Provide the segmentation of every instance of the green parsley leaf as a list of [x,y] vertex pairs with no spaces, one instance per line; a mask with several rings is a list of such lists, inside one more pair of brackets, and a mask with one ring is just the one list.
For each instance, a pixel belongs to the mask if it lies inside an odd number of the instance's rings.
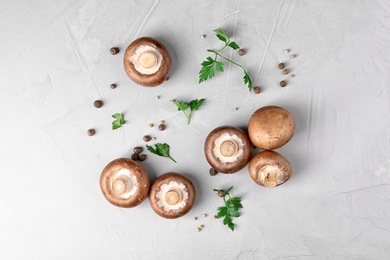
[[230,198],[229,202],[237,208],[243,208],[242,204],[241,203],[241,198],[239,197],[232,197],[234,198]]
[[229,221],[228,226],[233,232],[235,229],[235,227],[233,223],[231,221],[230,223]]
[[207,60],[202,62],[201,65],[204,66],[208,66],[213,65],[214,61],[210,56],[206,58],[208,59]]
[[214,32],[215,32],[217,37],[222,41],[226,43],[229,41],[229,38],[225,31],[222,30],[224,29],[219,28],[217,29],[215,29]]
[[217,60],[219,57],[239,67],[244,73],[244,83],[249,85],[248,86],[249,91],[253,90],[252,89],[252,81],[249,75],[243,66],[230,59],[220,53],[227,47],[230,47],[235,50],[240,49],[239,45],[235,42],[230,40],[228,36],[225,31],[220,28],[213,30],[218,38],[226,44],[219,50],[206,50],[215,55],[214,60],[212,57],[208,56],[205,61],[201,63],[202,68],[199,72],[199,84],[205,81],[214,77],[215,75],[214,64],[216,71],[224,72],[223,62]]
[[205,99],[199,99],[201,100],[196,99],[191,101],[190,100],[189,106],[191,111],[197,111],[198,109],[202,104]]
[[227,224],[232,222],[231,218],[230,218],[227,214],[223,220],[223,224],[226,225],[227,225]]
[[177,163],[170,155],[170,153],[169,155],[170,147],[168,144],[164,143],[165,144],[158,143],[156,145],[155,143],[155,148],[151,147],[153,146],[146,145],[148,151],[159,156],[168,158]]
[[219,207],[218,210],[218,212],[216,216],[218,218],[222,218],[220,217],[226,216],[227,212],[227,208],[225,207]]
[[236,218],[240,216],[240,215],[237,208],[233,207],[229,207],[228,210],[228,214],[231,216]]
[[227,45],[230,47],[234,49],[235,50],[239,49],[240,48],[238,44],[235,42],[231,42]]
[[252,83],[251,79],[247,73],[245,71],[245,74],[243,78],[244,79],[244,83],[249,85],[248,86],[249,91],[253,90],[252,89]]
[[[239,197],[232,197],[231,198],[230,193],[233,188],[233,186],[226,190],[214,189],[213,190],[213,191],[218,192],[222,191],[224,195],[223,199],[225,203],[225,205],[221,207],[218,207],[218,212],[216,216],[217,218],[221,218],[224,217],[223,222],[224,225],[226,225],[233,231],[235,230],[235,226],[233,222],[232,218],[237,218],[240,216],[239,209],[243,207],[241,203],[241,198]],[[227,195],[228,199],[225,199]]]
[[199,73],[199,83],[200,83],[209,79],[213,78],[214,76],[215,75],[213,66],[214,62],[213,63],[212,65],[207,65],[205,66],[201,65],[203,66]]
[[[191,116],[194,111],[197,111],[204,101],[206,99],[199,99],[201,100],[196,99],[194,100],[193,100],[188,103],[187,103],[183,101],[178,101],[172,100],[171,102],[177,106],[179,111],[182,111],[186,117],[187,119],[187,123],[190,124],[190,122]],[[189,113],[187,113],[188,108],[190,108],[190,109]]]
[[111,116],[115,119],[112,123],[112,129],[114,130],[120,128],[124,123],[125,125],[126,121],[123,116],[123,113],[115,113],[115,114]]
[[185,111],[189,106],[190,105],[182,101],[178,102],[179,101],[172,100],[172,101],[177,107],[179,111]]
[[215,63],[216,65],[216,69],[217,71],[224,72],[224,68],[223,65],[225,65],[221,62],[216,61]]

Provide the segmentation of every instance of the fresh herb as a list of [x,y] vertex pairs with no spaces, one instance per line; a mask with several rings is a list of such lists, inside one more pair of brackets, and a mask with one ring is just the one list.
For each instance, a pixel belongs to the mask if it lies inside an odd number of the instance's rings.
[[[218,212],[216,216],[217,218],[221,218],[224,217],[223,222],[224,225],[227,225],[233,232],[235,227],[233,222],[232,221],[232,217],[237,218],[240,216],[239,209],[243,207],[241,203],[241,197],[231,197],[229,192],[233,189],[233,185],[227,190],[213,189],[213,191],[218,192],[218,196],[223,197],[224,202],[226,206],[220,207],[218,208]],[[225,199],[227,195],[228,199]]]
[[[187,123],[190,124],[190,119],[193,112],[198,110],[199,108],[202,104],[205,99],[199,99],[201,100],[196,99],[194,100],[193,100],[188,103],[187,103],[183,101],[178,101],[172,100],[171,102],[176,105],[179,111],[183,111],[183,112],[187,119]],[[189,107],[190,111],[187,115],[187,112],[186,112]]]
[[146,145],[148,151],[159,156],[165,157],[170,159],[176,163],[177,163],[170,155],[169,153],[170,147],[168,144],[164,143],[165,144],[158,143],[154,145],[156,146],[155,150],[152,146]]
[[205,58],[207,59],[201,63],[202,68],[199,73],[199,83],[207,80],[213,78],[215,74],[214,70],[214,66],[217,71],[224,72],[224,64],[216,59],[219,57],[222,58],[231,63],[239,67],[243,70],[244,74],[244,84],[248,84],[249,91],[253,90],[252,89],[252,81],[249,75],[243,66],[222,55],[221,52],[227,47],[231,47],[234,51],[240,48],[238,44],[230,39],[226,33],[220,28],[213,30],[218,38],[226,44],[223,47],[217,51],[209,49],[207,51],[212,53],[215,55],[214,58],[210,57]]
[[115,119],[112,123],[112,129],[114,130],[120,128],[123,124],[127,123],[126,122],[123,116],[123,113],[115,113],[115,114],[111,116]]

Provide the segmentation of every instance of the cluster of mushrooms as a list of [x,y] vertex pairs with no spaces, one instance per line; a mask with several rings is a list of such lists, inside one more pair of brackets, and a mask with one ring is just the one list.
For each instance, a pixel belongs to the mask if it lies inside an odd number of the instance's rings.
[[[292,115],[286,110],[277,106],[266,106],[255,111],[250,118],[248,125],[248,134],[240,128],[229,126],[221,126],[211,131],[205,140],[204,151],[207,161],[216,171],[227,174],[238,172],[242,169],[249,163],[249,173],[251,178],[259,185],[270,188],[278,186],[288,181],[292,173],[292,169],[288,160],[280,154],[272,150],[279,148],[290,141],[295,131],[295,124]],[[252,144],[263,151],[257,154],[252,158]]]
[[[229,174],[239,171],[249,163],[249,172],[251,177],[257,184],[267,187],[275,187],[284,183],[290,178],[292,172],[291,165],[285,157],[273,150],[285,145],[292,137],[295,130],[295,126],[293,118],[287,110],[276,106],[268,106],[259,109],[251,115],[248,125],[248,133],[236,127],[230,126],[221,126],[210,132],[205,141],[204,150],[207,161],[218,172]],[[163,174],[151,183],[147,172],[141,164],[129,158],[119,158],[108,163],[101,173],[100,180],[100,187],[105,198],[112,204],[119,207],[130,208],[139,205],[148,197],[151,207],[159,216],[170,219],[181,217],[190,211],[194,204],[196,196],[194,185],[189,178],[179,173],[171,172]],[[124,68],[130,79],[139,85],[147,87],[155,87],[167,80],[172,60],[166,47],[158,41],[149,37],[142,37],[132,42],[127,48],[124,55]],[[264,150],[252,157],[252,145]]]
[[190,211],[194,204],[196,196],[195,188],[190,179],[182,174],[172,172],[166,173],[158,177],[151,185],[149,176],[144,167],[139,163],[129,158],[121,158],[111,161],[103,170],[100,177],[100,186],[103,194],[110,203],[119,207],[130,208],[140,205],[148,196],[151,207],[159,216],[171,219],[181,217]]
[[[181,217],[190,211],[194,204],[196,196],[194,185],[189,178],[180,173],[170,172],[163,174],[151,183],[147,172],[141,164],[129,158],[120,158],[112,161],[106,165],[101,174],[100,179],[100,187],[105,198],[112,204],[119,207],[130,208],[141,204],[148,196],[151,207],[159,216],[170,219]],[[171,57],[166,47],[158,41],[149,37],[142,37],[132,42],[127,48],[124,55],[124,67],[129,78],[139,85],[147,87],[154,87],[161,84],[168,79],[168,74],[171,68]]]

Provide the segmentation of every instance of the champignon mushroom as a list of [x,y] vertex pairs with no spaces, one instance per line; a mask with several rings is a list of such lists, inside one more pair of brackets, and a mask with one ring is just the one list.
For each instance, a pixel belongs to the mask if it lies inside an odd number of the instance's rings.
[[159,216],[170,219],[177,218],[182,216],[189,212],[193,206],[195,200],[196,194],[194,186],[190,179],[181,174],[173,172],[169,172],[164,174],[160,176],[153,182],[149,195],[149,201],[152,208]]
[[250,118],[248,125],[248,134],[251,141],[255,146],[264,150],[273,150],[282,146],[288,142],[292,137],[294,133],[295,129],[295,125],[294,120],[291,114],[286,110],[280,107],[276,106],[267,106],[261,108],[254,112]]
[[132,42],[127,48],[124,55],[124,67],[127,74],[130,79],[139,85],[149,87],[153,87],[162,84],[168,77],[171,66],[171,57],[166,47],[158,41],[149,37],[142,37]]
[[282,184],[289,180],[293,171],[289,162],[285,157],[278,153],[274,151],[264,151],[259,153],[253,157],[249,164],[249,173],[251,178],[259,185],[271,188]]
[[128,208],[137,206],[147,197],[150,186],[150,181],[147,173],[143,167],[138,163],[128,158],[122,158],[111,161],[103,170],[100,177],[100,186],[103,194],[110,203],[117,206]]
[[252,154],[252,150],[250,141],[246,133],[242,129],[231,126],[222,126],[216,128],[210,132],[205,141],[204,148],[206,159],[211,166],[219,172],[224,173],[234,173],[240,170],[246,166],[250,159]]

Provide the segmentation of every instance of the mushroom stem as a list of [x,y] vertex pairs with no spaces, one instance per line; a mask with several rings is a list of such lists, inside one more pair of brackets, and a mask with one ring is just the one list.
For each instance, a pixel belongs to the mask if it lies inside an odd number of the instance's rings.
[[279,184],[281,184],[279,180],[280,179],[281,179],[283,175],[283,171],[276,166],[270,165],[265,165],[259,169],[258,177],[261,181],[262,178],[264,186],[267,187],[271,188],[275,187]]
[[221,154],[226,157],[230,157],[234,155],[237,151],[238,150],[237,143],[232,140],[226,140],[221,144],[220,149]]
[[140,66],[147,69],[153,67],[157,62],[157,55],[150,51],[146,51],[146,52],[141,53],[139,57],[138,58],[138,62]]
[[178,203],[180,198],[180,197],[177,191],[171,190],[166,193],[165,198],[166,202],[170,205],[174,205]]
[[126,189],[126,184],[124,180],[120,179],[116,179],[113,183],[112,186],[113,192],[117,195],[119,196],[125,193]]

